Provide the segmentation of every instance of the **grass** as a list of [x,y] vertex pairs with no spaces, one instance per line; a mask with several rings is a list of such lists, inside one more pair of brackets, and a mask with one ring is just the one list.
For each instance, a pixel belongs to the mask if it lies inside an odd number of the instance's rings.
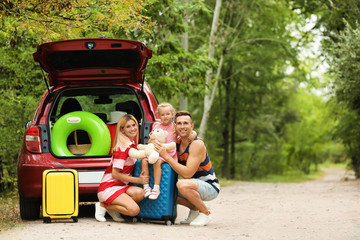
[[346,169],[347,169],[347,165],[344,163],[337,164],[333,163],[329,163],[325,162],[327,163],[320,164],[317,169],[313,168],[311,169],[310,174],[306,174],[303,172],[299,170],[294,170],[288,171],[281,175],[270,175],[261,179],[254,180],[254,182],[273,183],[297,183],[309,181],[316,180],[320,179],[324,177],[326,173],[320,169],[325,168]]
[[223,178],[219,178],[220,186],[223,187],[230,186],[234,185],[237,181],[238,180],[227,179]]
[[[298,170],[291,170],[293,171],[288,171],[282,174],[283,175],[278,175],[272,174],[262,178],[255,179],[249,180],[250,182],[269,183],[298,183],[303,182],[320,179],[325,176],[325,172],[321,170],[315,171],[311,171],[310,174],[304,174],[302,171]],[[231,180],[227,179],[221,178],[219,179],[221,187],[231,186],[235,184],[238,180]]]
[[[306,174],[303,172],[299,170],[290,170],[286,172],[281,175],[274,175],[276,174],[269,175],[263,178],[250,180],[253,182],[268,183],[298,183],[320,179],[325,176],[325,172],[320,169],[324,168],[347,169],[347,164],[345,163],[336,164],[334,163],[324,163],[319,165],[317,170],[313,169],[310,172],[310,174]],[[236,181],[237,180],[230,180],[222,178],[219,179],[221,186],[222,187],[229,186],[233,185]]]
[[22,222],[20,217],[19,202],[17,191],[15,191],[10,194],[4,195],[0,195],[0,232],[9,229],[13,227],[18,223]]
[[320,167],[325,168],[341,169],[349,169],[348,164],[346,163],[334,163],[326,162],[322,164],[321,163]]
[[306,174],[303,172],[299,170],[291,170],[293,171],[288,171],[281,175],[269,175],[265,177],[260,179],[254,180],[254,182],[271,183],[298,183],[303,182],[320,179],[325,176],[325,172],[321,170],[313,171],[310,172],[310,174]]

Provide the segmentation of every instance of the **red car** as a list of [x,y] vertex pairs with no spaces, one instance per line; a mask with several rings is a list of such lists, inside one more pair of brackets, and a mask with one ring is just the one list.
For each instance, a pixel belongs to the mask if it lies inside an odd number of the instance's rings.
[[23,143],[18,158],[18,186],[20,198],[20,211],[22,219],[30,220],[39,218],[42,192],[42,174],[44,170],[56,167],[63,167],[75,169],[79,172],[79,201],[97,201],[97,189],[102,176],[110,161],[111,146],[113,141],[117,122],[120,117],[127,113],[133,114],[139,122],[140,136],[140,142],[147,143],[150,126],[156,117],[157,100],[148,84],[144,80],[144,74],[147,63],[153,52],[140,42],[128,40],[97,38],[93,39],[82,39],[68,40],[46,43],[39,46],[33,56],[48,75],[48,88],[42,97],[33,117],[27,124]]

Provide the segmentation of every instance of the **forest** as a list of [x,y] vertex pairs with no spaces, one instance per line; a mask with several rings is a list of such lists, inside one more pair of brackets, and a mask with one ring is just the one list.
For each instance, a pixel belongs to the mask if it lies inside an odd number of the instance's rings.
[[360,28],[358,23],[360,3],[356,0],[226,0],[47,0],[0,0],[0,125],[2,130],[0,145],[0,192],[12,190],[16,185],[16,167],[18,151],[23,140],[25,122],[31,119],[39,100],[46,89],[43,73],[32,57],[37,45],[45,42],[65,39],[99,37],[139,40],[153,51],[153,58],[149,61],[145,79],[151,86],[159,101],[171,102],[178,110],[188,110],[194,115],[196,132],[204,139],[217,175],[225,179],[250,180],[261,178],[270,174],[282,174],[288,171],[297,170],[307,174],[323,162],[346,163],[360,178],[360,57]]

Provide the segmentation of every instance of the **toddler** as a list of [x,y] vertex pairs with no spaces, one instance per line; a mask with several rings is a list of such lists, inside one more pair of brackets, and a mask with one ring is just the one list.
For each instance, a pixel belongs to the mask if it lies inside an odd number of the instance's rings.
[[[154,122],[151,129],[162,129],[168,132],[168,135],[165,143],[176,142],[177,138],[175,131],[173,119],[175,115],[175,110],[173,106],[169,103],[160,103],[157,109],[158,117],[160,118],[160,122]],[[148,184],[143,185],[145,194],[144,193],[144,197],[148,197],[153,200],[157,199],[160,193],[160,187],[161,173],[162,175],[161,168],[162,163],[166,161],[162,158],[161,156],[157,162],[153,164],[154,172],[154,186],[152,190]],[[142,170],[145,176],[149,176],[148,159],[144,158],[142,161]],[[177,161],[177,153],[175,148],[168,152],[171,157]]]

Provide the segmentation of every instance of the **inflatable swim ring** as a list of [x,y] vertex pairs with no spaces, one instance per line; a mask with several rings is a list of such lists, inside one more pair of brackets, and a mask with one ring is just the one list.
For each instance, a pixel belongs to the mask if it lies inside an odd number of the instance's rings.
[[58,156],[76,156],[70,152],[67,146],[67,138],[73,131],[78,130],[83,130],[87,132],[90,136],[91,140],[91,146],[89,151],[82,156],[108,155],[110,150],[111,140],[110,133],[105,123],[97,116],[89,112],[83,111],[77,111],[66,114],[57,120],[54,125],[51,132],[51,148],[53,153]]

